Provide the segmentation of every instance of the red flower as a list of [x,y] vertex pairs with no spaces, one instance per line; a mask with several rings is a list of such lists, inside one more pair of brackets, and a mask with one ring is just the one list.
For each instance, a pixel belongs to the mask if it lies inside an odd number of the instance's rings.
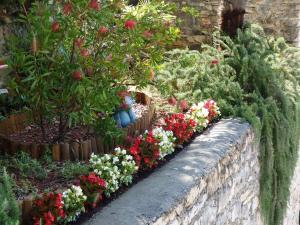
[[181,100],[179,106],[182,111],[185,111],[186,110],[188,106],[187,105],[187,101],[185,100]]
[[72,9],[72,4],[71,3],[67,3],[65,4],[64,4],[62,12],[64,15],[69,15],[71,13]]
[[153,35],[153,33],[151,31],[147,30],[145,30],[142,34],[143,37],[147,39],[152,37]]
[[76,38],[74,41],[75,46],[79,48],[81,48],[84,42],[85,41],[81,38]]
[[100,9],[100,5],[99,5],[97,0],[91,0],[89,3],[89,8],[93,9],[97,11]]
[[219,63],[217,59],[213,59],[211,62],[212,65],[217,65]]
[[136,22],[133,20],[127,20],[126,22],[125,20],[124,27],[125,28],[129,30],[133,30],[135,26]]
[[73,71],[71,74],[71,76],[74,80],[78,81],[82,80],[82,76],[80,71],[76,70],[77,71]]
[[54,21],[53,23],[52,21],[51,27],[51,31],[54,32],[58,32],[60,28],[60,24],[58,22]]
[[175,106],[177,102],[176,98],[172,96],[172,97],[169,98],[168,101],[169,104]]
[[50,225],[54,223],[55,219],[51,212],[49,210],[46,214],[45,212],[43,216],[44,218],[44,222],[45,220],[44,225]]
[[80,50],[80,55],[83,57],[88,57],[90,54],[88,50],[87,49],[84,49]]
[[182,144],[184,142],[189,140],[193,133],[193,131],[196,126],[196,122],[190,119],[191,120],[188,120],[186,119],[184,114],[173,114],[165,118],[165,124],[164,129],[167,130],[172,131],[175,137],[178,144]]
[[98,29],[98,34],[99,36],[103,36],[107,34],[108,30],[106,27],[102,26]]

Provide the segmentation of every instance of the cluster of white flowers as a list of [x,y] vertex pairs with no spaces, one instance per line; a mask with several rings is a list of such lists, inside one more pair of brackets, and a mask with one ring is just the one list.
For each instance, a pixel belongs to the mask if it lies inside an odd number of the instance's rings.
[[90,160],[93,170],[99,177],[105,180],[107,186],[104,192],[105,195],[108,196],[120,188],[118,187],[122,184],[129,185],[132,181],[132,176],[134,172],[138,169],[132,156],[127,154],[125,150],[120,148],[116,148],[114,154],[110,155],[111,154],[106,154],[102,156],[92,154]]
[[208,118],[209,112],[204,106],[204,102],[200,102],[197,104],[193,104],[189,111],[188,110],[187,117],[188,119],[192,119],[197,123],[196,130],[199,131],[203,130],[203,128],[207,127],[207,126],[209,122]]
[[68,222],[75,221],[76,219],[81,213],[85,211],[84,204],[87,198],[83,193],[83,192],[80,186],[78,186],[72,185],[71,187],[62,193],[62,201],[64,208],[65,213],[66,211],[66,217],[63,219]]
[[157,127],[153,129],[152,132],[154,138],[159,141],[158,144],[160,159],[164,158],[165,156],[174,152],[174,144],[176,139],[174,136],[172,131],[166,131],[161,127]]
[[120,176],[120,172],[118,168],[117,163],[119,162],[119,158],[116,156],[108,154],[101,156],[93,154],[92,154],[90,159],[90,163],[95,173],[106,182],[106,188],[104,192],[105,195],[108,196],[112,193],[119,189],[119,182],[118,180]]
[[126,150],[122,149],[118,147],[119,148],[115,148],[115,157],[116,155],[119,159],[118,167],[120,171],[120,183],[127,185],[129,185],[131,182],[132,184],[132,176],[138,169],[134,160],[132,156],[127,154]]

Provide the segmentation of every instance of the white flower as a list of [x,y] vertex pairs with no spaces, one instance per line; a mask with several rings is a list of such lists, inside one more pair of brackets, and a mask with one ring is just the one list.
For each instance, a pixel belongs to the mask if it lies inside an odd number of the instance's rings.
[[159,151],[160,153],[160,157],[161,159],[165,157],[165,156],[174,152],[174,144],[176,139],[173,135],[173,132],[171,131],[166,131],[161,127],[157,127],[153,129],[152,133],[155,139],[159,141],[158,144]]

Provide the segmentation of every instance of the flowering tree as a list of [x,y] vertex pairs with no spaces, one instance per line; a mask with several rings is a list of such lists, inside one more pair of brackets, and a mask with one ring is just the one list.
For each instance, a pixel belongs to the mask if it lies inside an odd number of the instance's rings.
[[99,112],[107,116],[112,114],[119,101],[116,93],[125,85],[134,85],[142,87],[148,84],[155,74],[155,65],[161,58],[164,48],[176,38],[178,30],[174,25],[174,17],[169,14],[172,10],[171,6],[156,1],[150,2],[133,7],[126,6],[122,1],[75,0],[77,1],[53,1],[53,3],[34,3],[29,12],[24,8],[24,14],[21,19],[27,29],[22,38],[18,37],[12,38],[10,47],[11,53],[11,59],[9,63],[15,75],[12,85],[13,90],[23,97],[36,117],[46,141],[47,137],[45,127],[55,119],[59,122],[57,135],[49,142],[63,141],[66,133],[71,126],[78,124],[92,125],[97,123]]

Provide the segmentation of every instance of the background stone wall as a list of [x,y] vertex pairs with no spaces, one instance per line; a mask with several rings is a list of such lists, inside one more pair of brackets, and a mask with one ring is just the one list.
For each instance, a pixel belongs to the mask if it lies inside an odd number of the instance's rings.
[[284,36],[288,42],[292,43],[300,48],[300,0],[247,0],[246,9],[247,14],[245,15],[246,20],[256,22],[262,25],[266,29],[267,33],[277,35]]

